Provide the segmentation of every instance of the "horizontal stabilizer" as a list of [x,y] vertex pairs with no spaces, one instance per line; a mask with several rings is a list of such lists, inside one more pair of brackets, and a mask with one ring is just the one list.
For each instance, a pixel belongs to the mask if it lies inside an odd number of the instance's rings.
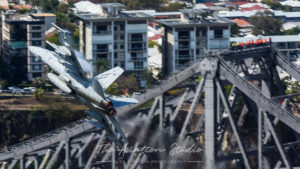
[[124,71],[123,69],[119,67],[114,67],[116,68],[111,69],[96,76],[93,78],[99,82],[103,89],[104,90],[105,90],[120,76]]
[[114,107],[119,107],[128,105],[132,104],[136,104],[139,103],[138,100],[134,99],[136,98],[119,97],[109,97],[108,99],[112,102]]

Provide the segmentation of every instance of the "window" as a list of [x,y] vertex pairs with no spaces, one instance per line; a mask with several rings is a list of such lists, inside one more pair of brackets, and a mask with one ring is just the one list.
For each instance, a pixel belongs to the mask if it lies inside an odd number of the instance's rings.
[[124,49],[124,45],[120,45],[120,49]]
[[121,24],[120,26],[120,30],[124,30],[124,24]]
[[36,40],[32,41],[32,46],[41,46],[41,41],[39,40]]
[[207,34],[207,30],[202,30],[201,33],[202,31],[202,35],[201,36],[205,37]]
[[32,33],[32,38],[41,38],[41,33],[39,32],[34,32],[36,33]]
[[118,49],[118,45],[116,44],[114,44],[114,49],[117,50]]
[[31,57],[32,61],[33,62],[40,62],[40,59],[37,57],[33,56]]
[[32,68],[34,70],[41,70],[42,68],[42,66],[40,65],[33,65]]
[[124,39],[124,35],[120,35],[120,39],[123,40]]
[[134,69],[143,69],[143,62],[134,62]]
[[214,38],[223,38],[223,30],[221,29],[215,29],[214,32]]
[[108,45],[106,44],[97,44],[97,48],[98,50],[101,49],[107,50],[108,49]]
[[116,26],[114,26],[114,31],[117,31],[118,29],[118,27]]
[[41,28],[41,26],[32,26],[32,30],[40,30]]
[[105,25],[96,25],[95,27],[95,31],[93,32],[98,33],[102,33],[107,31],[107,26]]
[[33,78],[42,77],[42,74],[40,73],[33,73],[32,76]]

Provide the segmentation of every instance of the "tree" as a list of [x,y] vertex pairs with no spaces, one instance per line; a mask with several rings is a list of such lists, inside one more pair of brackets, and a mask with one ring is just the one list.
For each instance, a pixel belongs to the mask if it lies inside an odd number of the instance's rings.
[[250,23],[254,26],[252,29],[252,33],[255,35],[278,35],[282,34],[281,30],[282,26],[282,21],[279,19],[275,18],[275,16],[273,12],[269,11],[266,11],[262,12],[257,12],[253,17],[252,15],[249,19]]
[[294,28],[287,30],[283,33],[286,35],[296,35],[300,34],[300,28],[296,27],[295,26]]
[[134,92],[139,91],[139,85],[138,80],[133,72],[132,74],[131,74],[127,76],[123,75],[118,78],[116,82],[118,86],[118,89],[121,90],[128,90],[129,93],[133,93]]
[[239,36],[241,32],[240,31],[239,29],[241,28],[236,24],[232,24],[234,25],[231,25],[231,29],[230,29],[231,31],[231,35],[238,36]]
[[177,2],[173,3],[168,4],[168,6],[164,7],[163,10],[166,11],[178,11],[178,10],[183,8],[186,6],[183,4],[181,4]]
[[104,59],[102,59],[94,61],[93,65],[95,66],[95,70],[96,72],[94,73],[98,74],[103,72],[109,69],[110,67],[110,65],[108,61]]
[[264,3],[271,7],[271,9],[276,10],[288,11],[292,11],[292,7],[287,5],[282,5],[280,2],[272,0],[265,0],[261,2]]
[[41,5],[45,12],[49,12],[54,13],[56,11],[58,4],[59,6],[59,1],[57,0],[42,0],[42,2],[39,2],[39,5]]
[[45,86],[45,81],[40,77],[35,78],[32,82],[32,85],[37,88],[44,88]]
[[36,100],[41,100],[44,96],[45,93],[43,88],[37,88],[34,92],[34,94],[33,94]]

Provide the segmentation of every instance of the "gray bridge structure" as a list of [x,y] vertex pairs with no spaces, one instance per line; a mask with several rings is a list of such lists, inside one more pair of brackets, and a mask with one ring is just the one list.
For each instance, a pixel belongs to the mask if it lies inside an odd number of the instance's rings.
[[[300,93],[286,95],[283,83],[279,76],[280,71],[286,72],[298,82],[300,78],[300,70],[294,65],[276,48],[271,45],[234,51],[222,52],[214,52],[204,55],[197,62],[149,89],[143,94],[137,97],[139,104],[131,105],[119,108],[117,119],[128,137],[129,143],[121,147],[110,141],[106,131],[99,131],[90,124],[85,117],[64,127],[4,149],[0,153],[0,169],[25,168],[43,169],[60,168],[58,169],[81,168],[87,169],[92,168],[124,168],[128,169],[155,168],[165,169],[172,168],[199,168],[212,169],[227,168],[264,169],[283,168],[292,169],[300,166],[300,114],[299,107],[293,98],[299,96]],[[148,108],[139,109],[140,105],[146,103],[153,105]],[[169,95],[170,91],[176,91],[176,95]],[[182,107],[188,107],[188,111],[182,111]],[[176,154],[173,147],[177,147]],[[157,151],[160,147],[161,151]],[[137,151],[129,151],[133,149]]]

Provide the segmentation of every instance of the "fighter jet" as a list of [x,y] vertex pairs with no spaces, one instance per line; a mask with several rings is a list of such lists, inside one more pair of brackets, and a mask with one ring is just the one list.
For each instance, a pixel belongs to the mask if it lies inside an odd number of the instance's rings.
[[103,92],[125,71],[121,67],[116,67],[109,70],[94,77],[92,77],[93,69],[89,62],[77,51],[71,46],[71,33],[68,31],[60,28],[54,24],[53,24],[57,29],[59,33],[59,40],[62,46],[58,46],[48,41],[47,42],[55,51],[51,51],[40,47],[32,46],[29,47],[30,52],[40,59],[51,68],[52,72],[47,74],[48,78],[53,84],[66,93],[74,95],[78,100],[90,107],[93,111],[86,112],[88,115],[97,120],[96,122],[89,120],[91,124],[100,129],[108,129],[113,136],[114,132],[109,124],[113,123],[115,129],[125,138],[125,135],[113,117],[116,113],[115,107],[138,103],[136,99],[132,98],[110,97]]

